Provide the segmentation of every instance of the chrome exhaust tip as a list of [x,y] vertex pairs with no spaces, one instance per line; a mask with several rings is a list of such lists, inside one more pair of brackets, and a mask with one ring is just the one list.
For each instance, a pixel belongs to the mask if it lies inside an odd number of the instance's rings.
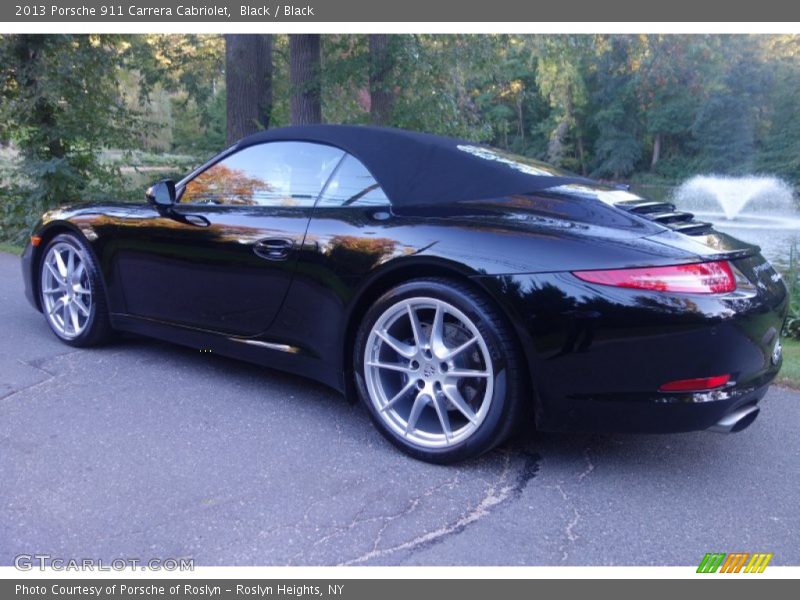
[[761,410],[755,405],[748,405],[740,408],[726,415],[717,423],[709,428],[709,431],[720,433],[735,433],[741,431],[751,425],[758,415]]

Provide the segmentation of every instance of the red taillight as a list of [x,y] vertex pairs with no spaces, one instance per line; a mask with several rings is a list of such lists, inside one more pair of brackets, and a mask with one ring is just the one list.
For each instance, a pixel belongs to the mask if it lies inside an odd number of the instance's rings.
[[658,267],[648,267],[607,270],[579,271],[573,272],[576,277],[587,282],[610,286],[668,292],[700,294],[726,293],[736,289],[736,281],[730,265],[727,261],[710,262]]
[[729,382],[730,378],[729,374],[715,376],[672,381],[664,384],[659,387],[659,391],[666,392],[695,392],[712,390],[723,386]]

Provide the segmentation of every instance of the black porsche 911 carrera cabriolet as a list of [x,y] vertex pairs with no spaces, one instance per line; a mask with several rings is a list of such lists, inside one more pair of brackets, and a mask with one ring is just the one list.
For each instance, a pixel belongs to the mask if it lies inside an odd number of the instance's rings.
[[668,203],[645,200],[626,191],[562,172],[548,165],[468,142],[399,130],[354,126],[321,125],[269,130],[245,138],[177,182],[155,183],[142,204],[110,202],[66,207],[46,213],[35,228],[22,257],[27,296],[59,338],[75,347],[101,343],[116,330],[143,334],[305,375],[362,400],[383,435],[411,455],[429,461],[450,462],[478,455],[503,441],[516,429],[652,432],[702,430],[737,431],[749,425],[781,362],[780,332],[787,307],[787,289],[757,248],[727,236]]

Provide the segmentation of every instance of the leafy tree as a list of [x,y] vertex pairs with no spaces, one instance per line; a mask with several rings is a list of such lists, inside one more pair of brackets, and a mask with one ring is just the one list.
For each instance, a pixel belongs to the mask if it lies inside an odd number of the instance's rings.
[[598,55],[592,81],[592,113],[591,122],[597,133],[594,143],[593,175],[617,179],[630,175],[636,168],[642,156],[642,126],[637,106],[635,91],[634,66],[638,51],[638,40],[631,36],[598,36],[595,47]]
[[[223,36],[190,34],[186,35],[152,35],[132,36],[131,57],[128,62],[140,90],[135,103],[157,127],[172,129],[172,150],[203,156],[213,153],[226,143],[225,84],[225,44]],[[153,100],[151,94],[153,90],[162,90],[170,95],[170,116],[163,120],[153,119]]]
[[226,126],[227,116],[227,91],[223,89],[210,99],[207,104],[200,107],[186,94],[174,94],[171,98],[171,150],[180,153],[184,153],[199,158],[210,156],[216,153],[227,144],[227,130]]
[[445,36],[412,35],[402,37],[395,46],[395,87],[396,93],[392,121],[392,126],[478,140],[485,140],[491,137],[491,127],[482,121],[475,100],[472,87],[473,70],[482,71],[475,58],[481,45],[487,42],[487,38],[480,39],[480,44],[472,44],[474,36],[451,35]]
[[766,99],[763,95],[764,90],[769,87],[769,74],[759,63],[755,38],[748,36],[734,36],[724,40],[717,36],[709,39],[709,54],[717,67],[706,84],[705,96],[697,111],[691,129],[694,140],[692,146],[696,153],[695,170],[723,173],[749,172],[753,168],[756,151],[758,108]]
[[0,121],[4,138],[14,143],[21,156],[17,181],[4,188],[2,221],[8,237],[18,237],[22,229],[30,225],[31,216],[61,203],[72,202],[94,196],[104,187],[112,186],[119,172],[101,160],[100,151],[108,147],[126,148],[134,144],[141,124],[141,114],[125,105],[118,75],[125,67],[131,41],[125,36],[87,35],[12,35],[0,37],[0,77],[1,87]]
[[639,102],[638,110],[643,116],[644,126],[651,145],[650,170],[655,170],[663,154],[669,150],[669,146],[678,147],[688,134],[700,100],[699,95],[702,89],[701,72],[703,43],[698,45],[696,36],[672,35],[655,35],[641,38],[640,63],[634,74],[636,90]]
[[536,37],[533,40],[538,57],[537,82],[541,94],[548,99],[551,107],[551,120],[546,158],[552,163],[570,168],[576,168],[575,151],[577,147],[573,140],[580,137],[581,114],[587,100],[584,72],[583,58],[587,55],[587,45],[589,41],[585,36],[561,35]]
[[781,77],[767,126],[767,135],[762,149],[757,158],[756,169],[762,171],[767,171],[786,178],[796,185],[800,185],[800,112],[798,108],[800,104],[800,76],[796,73]]
[[515,152],[540,158],[546,158],[547,140],[544,136],[551,109],[549,99],[543,97],[537,85],[538,69],[537,53],[528,36],[489,36],[483,44],[481,68],[471,70],[473,74],[472,93],[481,121],[490,125],[493,133],[491,140],[493,144]]

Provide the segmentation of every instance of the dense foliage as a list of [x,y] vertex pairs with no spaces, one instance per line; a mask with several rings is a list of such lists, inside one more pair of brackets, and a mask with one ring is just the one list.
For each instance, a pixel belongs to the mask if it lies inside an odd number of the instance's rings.
[[[393,35],[383,52],[379,85],[383,95],[381,112],[389,125],[465,137],[550,161],[573,170],[600,178],[675,181],[698,172],[735,173],[773,173],[800,184],[800,36],[640,35]],[[225,41],[217,35],[9,35],[0,37],[0,236],[15,239],[30,225],[30,217],[55,204],[106,194],[139,198],[146,177],[120,177],[134,166],[177,171],[221,148],[225,139]],[[370,123],[370,84],[375,85],[368,35],[331,35],[322,37],[322,116],[326,122]],[[289,123],[289,37],[273,36],[273,97],[271,127]]]
[[789,312],[785,324],[783,335],[800,341],[800,251],[797,245],[793,245],[790,251],[788,266],[783,274],[790,296]]
[[0,63],[2,102],[0,106],[0,136],[13,142],[20,155],[11,168],[7,164],[3,170],[2,224],[13,224],[66,198],[72,200],[113,183],[114,171],[98,159],[102,145],[125,147],[135,143],[135,132],[139,125],[138,112],[126,108],[117,76],[128,46],[122,38],[109,36],[48,36],[20,35],[3,38],[0,48]]

